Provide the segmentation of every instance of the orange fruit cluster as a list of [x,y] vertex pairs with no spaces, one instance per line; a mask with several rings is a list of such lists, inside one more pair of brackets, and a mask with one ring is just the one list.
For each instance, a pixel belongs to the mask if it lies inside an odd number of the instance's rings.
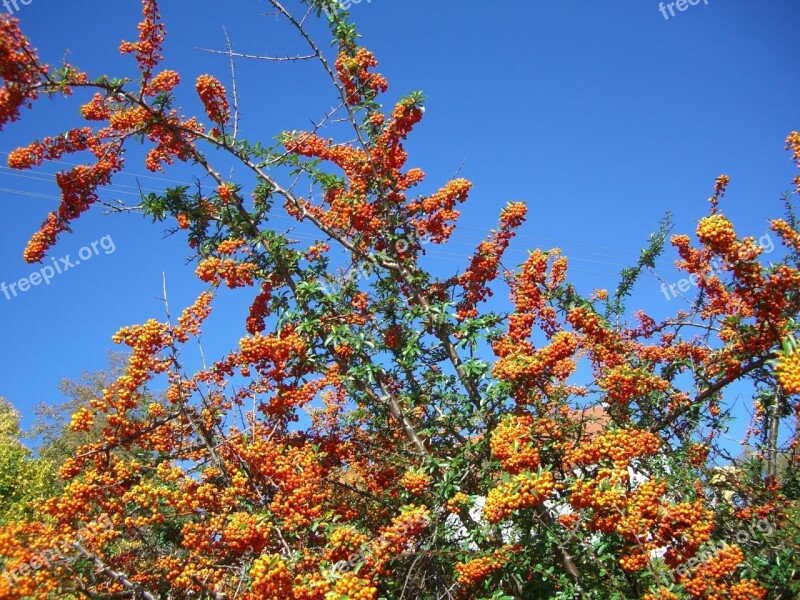
[[316,243],[308,247],[304,254],[305,257],[309,262],[313,262],[319,260],[324,257],[327,252],[330,251],[330,247],[327,243],[319,242],[321,243]]
[[243,512],[236,512],[229,516],[227,524],[222,532],[221,541],[228,547],[237,552],[242,552],[249,550],[260,552],[269,539],[269,528],[271,524],[262,520],[259,516]]
[[620,365],[609,370],[603,379],[598,382],[606,391],[608,400],[616,403],[625,405],[632,400],[648,396],[653,393],[664,392],[670,389],[670,383],[642,368],[632,368],[625,365]]
[[224,204],[229,204],[233,200],[234,196],[234,188],[232,184],[223,184],[218,186],[217,193],[220,198]]
[[187,341],[189,335],[196,336],[200,335],[200,329],[202,324],[209,315],[211,311],[211,305],[212,295],[208,292],[202,292],[192,305],[183,310],[181,314],[178,318],[178,325],[172,330],[177,340],[183,342]]
[[531,473],[522,473],[516,476],[510,481],[491,490],[487,496],[483,509],[483,513],[487,521],[491,523],[496,523],[506,518],[519,509],[532,507],[543,502],[555,488],[553,474],[547,470],[538,475]]
[[206,74],[198,76],[196,83],[196,90],[204,106],[206,113],[211,121],[219,126],[225,125],[230,119],[229,105],[226,96],[226,89],[216,78],[210,75]]
[[45,161],[58,159],[67,154],[75,153],[87,150],[92,145],[96,143],[97,138],[93,139],[93,134],[90,127],[74,128],[55,138],[51,137],[46,137],[27,146],[18,148],[9,153],[8,160],[9,168],[20,170],[30,169],[35,166],[39,166]]
[[492,434],[490,440],[490,446],[493,456],[499,460],[506,471],[512,474],[518,474],[525,470],[534,470],[538,467],[540,458],[538,449],[534,445],[531,434],[533,419],[528,415],[510,415],[503,419]]
[[493,346],[495,353],[501,357],[522,349],[530,353],[534,349],[529,341],[534,323],[539,319],[543,330],[549,333],[554,333],[557,329],[554,310],[546,303],[548,260],[552,257],[554,263],[558,262],[558,249],[547,252],[538,249],[531,252],[514,280],[510,282],[511,296],[515,306],[515,312],[508,316],[508,335],[500,338]]
[[369,538],[352,527],[348,526],[344,526],[336,529],[330,536],[328,540],[328,544],[324,554],[325,559],[335,564],[341,560],[347,560],[351,554],[367,542]]
[[278,485],[279,489],[269,506],[272,512],[283,519],[283,529],[290,531],[307,526],[323,513],[323,504],[328,494],[324,489],[322,483],[324,472],[311,446],[301,448],[288,448],[276,456],[272,464],[265,468],[271,479]]
[[493,572],[500,569],[503,565],[503,561],[499,560],[496,556],[483,556],[471,560],[465,563],[461,562],[457,563],[455,567],[458,573],[458,582],[465,586],[470,586],[484,580]]
[[454,228],[460,213],[454,209],[456,203],[462,203],[467,199],[472,183],[465,179],[459,178],[450,181],[433,195],[415,200],[409,203],[407,211],[420,216],[411,219],[411,224],[417,231],[421,232],[429,238],[431,242],[439,244],[444,242],[448,239]]
[[649,563],[650,559],[649,555],[637,549],[624,555],[619,560],[620,565],[626,572],[634,572],[645,568]]
[[[312,132],[284,134],[282,142],[288,152],[333,163],[344,171],[344,183],[326,189],[319,204],[313,204],[303,198],[287,200],[285,207],[289,214],[300,220],[310,217],[328,232],[352,239],[359,251],[367,251],[370,246],[379,251],[393,247],[401,261],[412,259],[421,252],[420,239],[426,237],[434,241],[442,241],[452,228],[450,223],[458,214],[452,210],[454,202],[464,200],[469,183],[461,179],[451,182],[431,198],[408,202],[404,191],[417,184],[425,175],[421,170],[413,168],[406,173],[400,171],[408,158],[402,143],[424,112],[415,99],[404,99],[397,103],[389,119],[372,108],[367,111],[369,141],[366,150],[352,143],[335,144],[332,139],[324,140]],[[369,74],[368,68],[377,64],[368,51],[347,45],[340,54],[337,64],[339,75],[344,84],[349,102],[358,103],[366,96],[371,97],[385,89],[380,76]],[[416,232],[414,239],[396,243],[399,233],[394,225],[396,219],[387,215],[388,206],[404,207],[406,221]],[[371,198],[376,190],[381,190],[376,199]]]
[[292,359],[303,359],[307,352],[307,345],[304,339],[296,333],[293,327],[287,325],[277,334],[262,335],[258,334],[240,339],[240,353],[236,361],[243,366],[251,365],[261,370],[276,382],[282,381],[286,376],[286,372]]
[[720,255],[726,256],[730,254],[732,249],[737,244],[737,237],[732,224],[728,219],[721,214],[717,213],[703,218],[699,222],[696,233],[700,242],[709,248],[714,252]]
[[388,83],[384,77],[376,73],[370,73],[369,69],[377,66],[378,62],[373,53],[362,47],[350,48],[342,46],[335,64],[338,77],[345,88],[347,102],[351,105],[357,105],[363,100],[365,92],[369,90],[374,94],[378,92],[385,92],[388,88]]
[[423,505],[417,506],[410,503],[404,513],[394,518],[389,526],[382,528],[379,538],[371,543],[372,553],[378,563],[384,562],[405,549],[409,541],[427,529],[430,523],[430,511]]
[[690,462],[695,466],[702,466],[705,462],[709,454],[710,448],[709,444],[701,444],[697,443],[691,445],[688,450],[688,457]]
[[665,559],[668,564],[675,566],[681,562],[683,556],[692,556],[702,544],[708,541],[714,528],[714,513],[706,507],[700,499],[691,503],[687,502],[671,505],[663,505],[663,509],[659,516],[659,521],[653,536],[660,541],[675,541],[665,555]]
[[642,596],[642,600],[680,600],[678,596],[671,592],[667,588],[662,586],[655,594],[649,593]]
[[217,287],[223,280],[229,289],[234,289],[239,287],[252,286],[254,283],[254,277],[257,273],[259,269],[255,263],[230,259],[222,259],[215,257],[210,257],[200,262],[196,270],[197,277],[203,281]]
[[97,92],[93,96],[92,100],[85,104],[81,108],[81,114],[83,118],[89,121],[101,121],[108,120],[111,115],[111,111],[109,106],[109,102],[103,95]]
[[464,297],[457,307],[457,318],[462,321],[477,316],[477,304],[493,293],[489,288],[488,283],[496,279],[499,272],[499,265],[504,253],[515,234],[514,229],[518,227],[524,222],[527,209],[523,203],[511,203],[502,210],[500,218],[501,224],[499,231],[493,230],[489,239],[480,243],[475,254],[471,257],[469,266],[458,279],[458,283],[464,288]]
[[783,390],[788,394],[795,394],[800,393],[800,353],[796,350],[786,355],[781,355],[776,364],[775,371],[777,379]]
[[361,578],[352,572],[347,572],[335,583],[335,592],[330,592],[326,597],[327,600],[337,600],[344,597],[350,600],[376,600],[378,596],[378,589],[371,581]]
[[75,432],[84,431],[89,431],[94,423],[94,416],[91,410],[86,407],[81,407],[71,416],[70,430]]
[[[786,148],[793,151],[793,159],[797,164],[798,168],[800,168],[800,132],[794,131],[787,137],[786,144]],[[794,183],[796,183],[798,192],[800,192],[800,175],[794,179]]]
[[394,350],[398,348],[402,340],[403,328],[398,325],[394,325],[387,328],[384,333],[384,342],[387,348]]
[[134,132],[143,126],[149,115],[149,111],[145,107],[138,106],[130,108],[123,108],[111,113],[108,119],[110,127],[120,132]]
[[565,462],[569,464],[590,465],[598,464],[605,460],[610,460],[616,469],[626,469],[630,459],[637,457],[656,454],[661,446],[659,438],[654,434],[647,431],[635,429],[621,429],[614,431],[608,431],[587,443],[570,450],[565,457]]
[[617,332],[604,321],[598,314],[588,307],[581,306],[570,310],[567,316],[567,322],[571,324],[575,330],[584,333],[583,343],[588,347],[590,356],[599,370],[603,368],[611,368],[623,364],[626,348],[625,344]]
[[[601,468],[597,472],[595,477],[587,480],[577,479],[570,489],[569,502],[574,509],[593,509],[595,513],[592,526],[599,530],[609,532],[616,531],[616,524],[619,518],[619,512],[627,502],[627,497],[625,493],[625,485],[628,479],[628,474],[626,470],[614,470],[606,468]],[[609,512],[612,516],[609,520]]]
[[171,92],[180,82],[180,77],[178,73],[168,69],[161,72],[152,79],[149,83],[146,90],[146,94],[151,97],[163,93]]
[[406,472],[400,480],[400,485],[404,487],[409,493],[416,495],[422,494],[432,481],[427,474],[420,472],[411,470]]
[[496,549],[487,555],[477,557],[465,562],[458,562],[455,567],[458,574],[458,583],[467,588],[483,581],[492,574],[505,566],[513,553],[519,550],[519,546],[505,545]]
[[775,219],[770,221],[771,229],[777,233],[781,237],[783,244],[795,250],[800,250],[800,233],[794,230],[789,223],[782,219]]
[[134,54],[142,75],[143,88],[150,79],[154,68],[164,57],[160,54],[166,35],[166,29],[160,21],[160,16],[157,0],[143,0],[143,11],[144,19],[139,26],[139,42],[122,42],[119,49],[122,54]]
[[[629,493],[628,501],[623,514],[617,516],[616,532],[625,537],[629,547],[636,550],[649,551],[663,546],[664,542],[651,535],[656,528],[663,513],[661,502],[668,486],[665,481],[653,478],[646,481]],[[613,515],[609,515],[611,521],[615,520]]]
[[2,42],[0,49],[0,63],[2,67],[2,74],[3,84],[0,88],[0,130],[8,123],[18,120],[20,114],[20,108],[28,104],[38,97],[39,93],[37,84],[47,71],[38,64],[38,57],[36,51],[22,33],[19,27],[19,20],[10,17],[10,12],[0,15],[0,38]]
[[252,591],[259,598],[266,600],[286,600],[292,597],[293,577],[282,558],[277,554],[260,557],[254,561],[249,573],[252,583]]
[[758,583],[755,579],[745,580],[743,579],[730,587],[729,595],[731,600],[763,600],[767,594],[767,590],[760,585]]
[[[147,136],[150,141],[156,143],[155,147],[150,150],[146,156],[145,165],[147,169],[153,172],[163,171],[162,165],[172,165],[176,158],[181,161],[187,161],[192,155],[192,143],[197,137],[197,133],[203,133],[204,128],[194,116],[186,120],[180,120],[173,109],[167,116],[158,115],[147,128]],[[149,117],[153,117],[152,111]]]
[[705,576],[710,578],[719,579],[735,571],[738,565],[742,563],[744,559],[744,555],[741,549],[735,545],[726,545],[704,563],[703,571]]
[[692,575],[682,581],[683,588],[694,598],[712,600],[734,599],[739,600],[759,600],[765,597],[767,591],[754,580],[741,580],[730,586],[725,580],[736,571],[744,559],[744,554],[738,546],[732,545],[725,545],[712,556],[700,564]]
[[249,309],[249,313],[245,325],[247,332],[253,335],[264,331],[265,327],[265,320],[270,312],[270,301],[272,298],[274,282],[273,277],[269,275],[262,280],[259,292],[253,301]]
[[469,496],[462,492],[457,492],[454,496],[449,499],[446,504],[446,510],[452,514],[457,514],[461,512],[462,507],[468,504],[469,500]]
[[61,201],[56,211],[49,214],[47,219],[31,239],[24,252],[25,260],[32,263],[41,261],[45,253],[56,241],[58,235],[70,229],[70,223],[79,217],[99,199],[98,188],[110,184],[114,174],[123,169],[122,142],[107,128],[94,135],[89,128],[75,128],[56,138],[48,137],[11,153],[9,157],[9,166],[18,169],[28,169],[35,165],[40,165],[43,160],[56,160],[66,154],[90,151],[97,161],[90,165],[78,165],[68,170],[57,173],[55,179],[61,193]]
[[499,379],[513,382],[516,388],[526,393],[520,396],[514,395],[519,403],[525,402],[527,392],[531,389],[537,389],[550,383],[554,379],[558,381],[564,381],[573,373],[576,367],[574,356],[578,348],[578,338],[574,333],[566,331],[560,331],[552,337],[549,345],[535,351],[525,344],[520,345],[514,350],[508,351],[495,362],[492,373]]
[[121,411],[120,417],[125,410],[134,408],[139,404],[137,395],[139,387],[149,379],[152,373],[159,373],[164,371],[166,367],[165,363],[159,360],[157,355],[172,342],[168,326],[151,319],[142,326],[138,325],[121,329],[111,338],[116,344],[124,343],[132,349],[132,353],[128,360],[127,373],[119,377],[113,387],[103,390],[102,406],[114,407]]

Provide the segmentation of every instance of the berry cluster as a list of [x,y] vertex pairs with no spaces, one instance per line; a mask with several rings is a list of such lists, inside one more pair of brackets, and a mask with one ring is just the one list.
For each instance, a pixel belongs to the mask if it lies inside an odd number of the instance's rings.
[[466,271],[458,279],[458,283],[464,288],[464,298],[457,307],[457,315],[460,320],[477,316],[477,304],[493,293],[487,284],[498,277],[499,265],[504,253],[515,234],[514,230],[524,222],[527,209],[523,203],[511,203],[502,210],[500,218],[501,224],[499,231],[493,230],[490,239],[480,243]]
[[543,503],[555,488],[553,474],[547,470],[538,475],[527,472],[518,474],[510,481],[491,490],[487,496],[483,509],[484,517],[491,523],[496,523],[508,517],[516,510],[530,507]]
[[800,393],[800,352],[795,350],[785,355],[781,355],[776,364],[775,371],[777,379],[786,394],[795,394]]
[[143,9],[144,19],[139,25],[139,42],[122,42],[120,49],[121,54],[134,54],[142,75],[142,87],[145,89],[154,69],[164,57],[160,54],[166,35],[166,29],[160,21],[160,14],[156,0],[143,0]]
[[737,236],[730,221],[719,213],[702,218],[699,223],[696,232],[700,242],[719,255],[728,255],[737,241]]
[[459,514],[463,507],[469,503],[469,496],[462,492],[457,492],[454,496],[449,499],[446,504],[446,509],[449,513],[454,514]]
[[292,597],[293,577],[285,562],[278,554],[263,556],[254,561],[249,573],[252,582],[251,588],[256,597],[265,600],[285,600]]
[[528,415],[511,415],[503,419],[492,434],[490,440],[490,446],[493,456],[499,460],[506,471],[515,475],[520,473],[524,470],[535,470],[539,465],[540,458],[538,448],[534,445],[531,434],[533,419]]
[[400,480],[400,485],[404,487],[410,494],[417,495],[422,494],[431,483],[431,479],[427,474],[416,471],[407,471]]
[[378,597],[378,590],[371,581],[361,578],[352,572],[346,573],[336,582],[334,592],[329,593],[326,597],[326,600],[337,600],[340,598],[347,598],[350,600],[376,600]]
[[257,273],[259,269],[255,263],[230,259],[221,259],[217,257],[211,257],[199,263],[196,272],[199,279],[217,287],[223,280],[229,288],[234,289],[239,287],[252,286],[254,283],[254,277]]
[[230,114],[228,101],[226,97],[226,89],[217,79],[210,75],[205,74],[199,76],[196,82],[196,90],[204,106],[207,115],[212,122],[221,127],[225,125],[230,119]]

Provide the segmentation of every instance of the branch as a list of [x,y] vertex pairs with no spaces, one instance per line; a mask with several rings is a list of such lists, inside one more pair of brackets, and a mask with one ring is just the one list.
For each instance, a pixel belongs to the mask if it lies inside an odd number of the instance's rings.
[[694,401],[688,405],[674,411],[658,421],[650,428],[650,433],[655,433],[664,428],[670,425],[689,410],[695,404],[701,403],[709,398],[734,381],[755,370],[762,367],[771,357],[767,355],[751,362],[741,368],[737,373],[729,375],[717,381],[695,397]]
[[230,62],[232,88],[233,112],[234,129],[233,130],[233,140],[236,141],[238,135],[239,121],[240,116],[239,112],[238,101],[234,55],[232,48],[232,45],[226,29],[223,25],[223,30],[226,40],[226,46]]
[[118,582],[125,588],[133,592],[136,598],[143,598],[146,600],[158,600],[156,596],[147,591],[139,584],[133,582],[124,574],[114,570],[103,562],[100,558],[86,550],[80,542],[76,541],[73,546],[81,555],[94,563],[98,571],[108,576]]
[[316,55],[303,55],[278,57],[268,56],[254,55],[243,53],[216,50],[204,48],[197,48],[198,50],[215,54],[220,54],[232,57],[277,62],[297,61],[313,59],[316,58]]

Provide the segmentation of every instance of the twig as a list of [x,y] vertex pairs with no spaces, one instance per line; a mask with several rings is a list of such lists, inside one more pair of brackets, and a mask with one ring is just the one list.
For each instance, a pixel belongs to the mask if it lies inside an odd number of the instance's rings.
[[139,584],[133,582],[124,574],[114,570],[103,562],[100,558],[86,550],[80,542],[76,541],[73,546],[81,555],[94,563],[100,573],[105,574],[119,583],[125,588],[133,592],[136,598],[143,598],[146,600],[158,600],[156,596],[147,591]]
[[257,55],[216,50],[204,48],[197,48],[198,50],[215,54],[221,54],[232,57],[277,62],[281,62],[307,60],[316,58],[316,55],[303,55],[278,57]]
[[234,115],[233,122],[233,138],[235,144],[238,135],[239,121],[239,107],[236,80],[236,74],[234,56],[231,42],[225,27],[223,25],[223,30],[226,40],[226,46],[230,62],[232,89],[233,111]]

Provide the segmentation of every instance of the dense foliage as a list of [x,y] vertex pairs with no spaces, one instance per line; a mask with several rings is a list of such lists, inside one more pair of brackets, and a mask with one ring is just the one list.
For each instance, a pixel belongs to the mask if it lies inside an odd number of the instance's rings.
[[[187,88],[177,72],[160,68],[165,30],[155,0],[144,0],[138,39],[120,46],[139,65],[136,78],[94,77],[71,65],[45,66],[12,18],[0,16],[0,127],[16,120],[42,96],[85,96],[80,113],[88,123],[10,153],[8,167],[27,170],[72,153],[86,162],[56,176],[63,200],[24,250],[27,261],[39,262],[76,219],[99,201],[99,190],[123,170],[126,147],[144,143],[147,169],[160,172],[177,161],[195,165],[203,177],[196,188],[182,186],[144,196],[136,209],[185,233],[207,290],[177,316],[122,328],[112,339],[130,351],[121,374],[101,388],[86,387],[69,425],[78,438],[53,438],[47,445],[61,481],[46,495],[10,484],[36,464],[19,443],[16,417],[5,407],[0,415],[0,597],[317,599],[438,598],[629,598],[700,599],[793,598],[798,592],[798,412],[800,408],[800,355],[794,338],[800,306],[800,235],[787,194],[786,217],[770,223],[786,249],[781,259],[765,265],[756,239],[739,237],[720,207],[729,179],[721,175],[696,235],[670,238],[698,290],[688,309],[660,322],[624,306],[636,280],[655,263],[668,238],[666,222],[615,291],[583,295],[569,282],[567,259],[557,249],[535,250],[512,272],[500,262],[527,213],[523,203],[508,204],[461,274],[440,278],[425,268],[425,245],[448,243],[472,184],[455,178],[430,195],[414,194],[425,173],[409,166],[403,143],[423,117],[423,96],[413,92],[388,110],[379,102],[388,85],[343,12],[328,11],[338,56],[331,62],[303,28],[306,16],[269,2],[303,37],[340,98],[340,104],[315,130],[283,133],[273,147],[243,140],[234,97],[214,75],[201,75],[194,84],[206,114],[188,117],[175,108]],[[205,367],[190,371],[193,346],[223,284],[253,298],[238,346]],[[730,458],[718,442],[727,422],[725,391],[744,384],[753,390],[747,454]],[[313,244],[287,238],[270,218],[285,214],[318,232]],[[487,298],[504,287],[510,292],[510,312],[493,309]],[[232,161],[249,174],[234,182],[222,175]],[[793,132],[787,144],[800,167],[800,134]],[[323,7],[318,0],[303,8],[319,18]]]

